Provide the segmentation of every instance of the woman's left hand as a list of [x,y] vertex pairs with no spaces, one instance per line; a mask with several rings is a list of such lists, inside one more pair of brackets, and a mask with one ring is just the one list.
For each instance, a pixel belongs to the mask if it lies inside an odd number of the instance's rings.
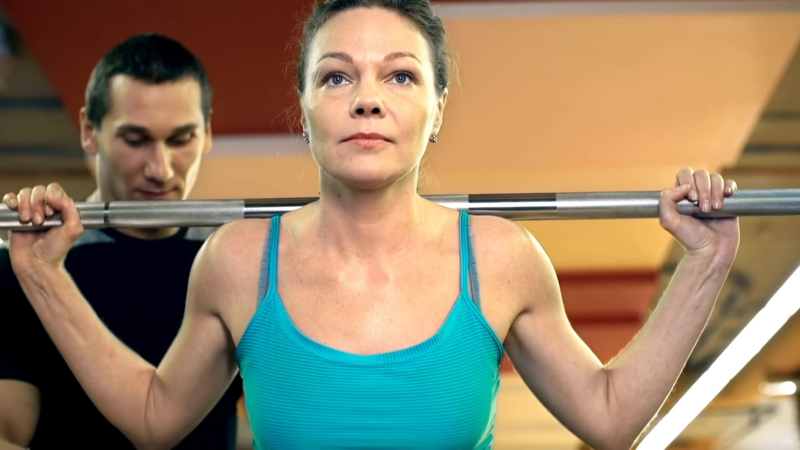
[[735,258],[740,238],[738,218],[698,218],[678,213],[676,204],[681,200],[687,199],[698,204],[702,212],[709,212],[722,209],[726,198],[734,195],[737,189],[736,181],[724,179],[719,173],[710,174],[705,170],[694,171],[690,168],[684,168],[677,173],[676,187],[662,191],[659,203],[660,224],[679,241],[686,251],[688,256],[698,256],[730,266]]

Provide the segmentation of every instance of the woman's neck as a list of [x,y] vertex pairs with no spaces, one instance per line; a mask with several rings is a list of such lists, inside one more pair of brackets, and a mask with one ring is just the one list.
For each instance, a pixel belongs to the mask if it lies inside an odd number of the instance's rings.
[[321,240],[342,252],[353,255],[373,256],[395,253],[403,248],[424,230],[429,204],[417,194],[415,180],[402,180],[385,189],[369,190],[357,190],[345,188],[340,185],[331,187],[323,186],[319,202],[314,210],[316,233]]

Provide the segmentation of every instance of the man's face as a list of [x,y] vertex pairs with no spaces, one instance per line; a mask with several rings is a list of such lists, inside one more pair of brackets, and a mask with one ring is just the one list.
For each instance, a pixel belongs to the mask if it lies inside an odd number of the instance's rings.
[[87,153],[96,156],[96,175],[103,201],[136,200],[182,200],[188,196],[196,180],[202,156],[211,149],[211,128],[206,126],[201,107],[201,86],[196,80],[189,78],[169,83],[151,84],[123,75],[117,75],[111,79],[109,86],[110,107],[98,130],[86,120],[85,113],[81,112],[83,146]]

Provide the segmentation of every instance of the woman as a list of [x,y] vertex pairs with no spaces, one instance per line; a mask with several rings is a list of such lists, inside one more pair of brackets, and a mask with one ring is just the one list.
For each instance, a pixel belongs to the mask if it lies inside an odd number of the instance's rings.
[[471,217],[424,200],[416,192],[419,164],[429,141],[436,142],[447,98],[448,74],[443,28],[427,0],[333,0],[317,6],[306,26],[297,77],[305,137],[320,168],[321,200],[270,221],[246,220],[225,225],[206,243],[193,268],[184,325],[163,362],[156,369],[120,344],[103,326],[61,267],[65,254],[82,229],[71,199],[56,185],[27,189],[3,199],[11,207],[18,207],[21,219],[39,222],[46,213],[61,211],[65,226],[42,233],[13,233],[11,244],[13,264],[26,294],[86,391],[106,417],[142,448],[168,448],[194,427],[224,391],[237,370],[241,370],[256,448],[419,448],[490,448],[501,357],[506,351],[529,387],[561,422],[593,448],[629,448],[667,397],[707,320],[736,253],[739,239],[737,219],[699,220],[676,213],[676,202],[685,198],[698,201],[704,211],[723,207],[724,197],[734,194],[735,183],[704,171],[680,170],[676,188],[664,190],[660,200],[661,223],[687,251],[659,306],[642,331],[615,360],[604,367],[571,328],[564,311],[553,267],[533,237],[517,224],[494,217]]

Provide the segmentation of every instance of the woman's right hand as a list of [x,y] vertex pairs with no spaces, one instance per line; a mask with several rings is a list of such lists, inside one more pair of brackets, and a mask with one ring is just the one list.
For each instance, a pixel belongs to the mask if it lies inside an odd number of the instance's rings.
[[42,270],[53,268],[61,268],[68,252],[83,231],[83,226],[78,212],[73,200],[67,195],[59,184],[52,183],[47,186],[38,185],[32,188],[23,188],[18,194],[8,193],[3,198],[3,203],[13,210],[18,210],[20,222],[40,225],[48,218],[59,212],[64,225],[53,227],[45,231],[15,231],[10,233],[8,248],[13,269],[18,278],[31,276]]

